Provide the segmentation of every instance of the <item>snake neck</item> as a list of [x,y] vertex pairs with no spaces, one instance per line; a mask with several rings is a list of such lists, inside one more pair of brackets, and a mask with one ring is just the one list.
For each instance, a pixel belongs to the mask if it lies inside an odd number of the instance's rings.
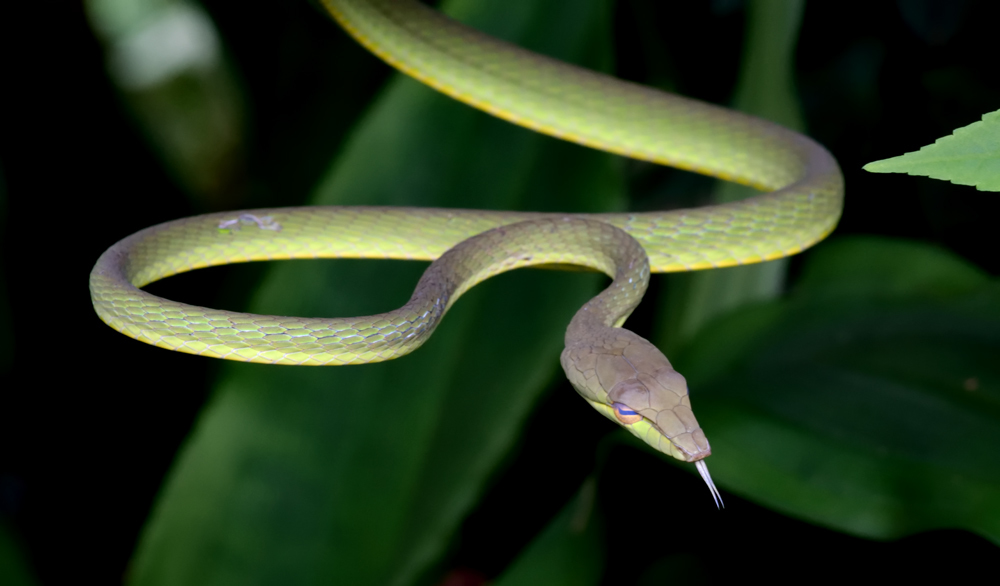
[[614,279],[610,286],[582,307],[574,316],[567,329],[565,343],[567,347],[583,343],[589,343],[596,338],[614,337],[621,326],[639,303],[646,290],[649,280],[649,265],[646,255],[629,255],[627,250],[621,258],[617,258]]

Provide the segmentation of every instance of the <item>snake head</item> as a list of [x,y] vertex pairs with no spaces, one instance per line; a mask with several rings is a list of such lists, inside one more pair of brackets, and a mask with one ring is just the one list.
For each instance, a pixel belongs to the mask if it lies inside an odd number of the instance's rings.
[[667,368],[659,371],[652,376],[639,375],[635,378],[623,380],[614,385],[608,395],[608,399],[614,419],[635,435],[656,449],[683,461],[694,462],[711,454],[710,446],[691,409],[685,380],[682,375],[671,369]]
[[561,361],[568,378],[576,389],[596,410],[625,428],[656,450],[683,461],[695,463],[699,473],[710,490],[717,506],[722,507],[722,498],[711,477],[703,459],[711,454],[711,448],[691,409],[686,381],[683,376],[674,370],[665,356],[651,343],[630,331],[617,328],[605,328],[601,335],[584,343],[569,344],[562,353]]
[[562,363],[568,378],[579,393],[599,412],[624,427],[656,450],[686,462],[695,462],[711,454],[710,446],[691,409],[687,386],[684,377],[673,369],[668,360],[654,345],[632,332],[618,328],[611,329],[614,336],[598,344],[568,346],[562,356]]

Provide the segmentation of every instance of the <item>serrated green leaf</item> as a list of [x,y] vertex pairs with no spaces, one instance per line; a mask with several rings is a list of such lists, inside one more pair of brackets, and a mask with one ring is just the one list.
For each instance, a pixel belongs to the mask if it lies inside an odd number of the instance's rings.
[[592,477],[585,482],[576,496],[545,529],[518,557],[493,584],[497,586],[583,586],[600,584],[604,565],[603,536],[600,519],[595,504],[596,482]]
[[906,173],[910,175],[923,176],[950,181],[956,184],[974,186],[981,191],[1000,191],[1000,111],[983,115],[982,120],[955,130],[952,135],[937,139],[934,144],[924,146],[918,151],[870,163],[862,167],[867,171],[879,173]]
[[[712,469],[719,486],[784,513],[857,535],[886,540],[933,528],[965,528],[1000,543],[1000,363],[996,359],[1000,341],[1000,283],[989,281],[958,259],[922,244],[861,238],[837,242],[819,257],[816,269],[806,266],[807,283],[789,300],[746,309],[711,325],[674,362],[688,378],[695,407],[713,446]],[[905,283],[885,267],[893,257],[930,268]],[[880,266],[888,275],[877,287]]]
[[[133,584],[409,584],[439,560],[460,522],[475,503],[491,473],[514,442],[531,407],[556,374],[565,327],[575,310],[597,289],[595,274],[522,271],[483,283],[456,304],[430,341],[415,354],[387,363],[341,368],[296,368],[227,363],[215,393],[179,459],[146,528],[134,560]],[[611,157],[520,129],[451,101],[408,79],[396,78],[373,107],[318,190],[313,204],[394,205],[595,211],[619,208],[623,182]],[[416,263],[365,261],[280,263],[271,269],[250,311],[294,315],[362,315],[404,304],[424,267]],[[561,59],[596,67],[610,64],[607,28],[611,20],[605,0],[478,2],[463,0],[447,3],[447,10],[477,27]]]

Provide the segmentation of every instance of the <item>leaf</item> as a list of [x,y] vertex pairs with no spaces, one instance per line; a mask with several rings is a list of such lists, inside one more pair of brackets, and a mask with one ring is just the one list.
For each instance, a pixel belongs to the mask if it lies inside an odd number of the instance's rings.
[[970,292],[988,282],[988,275],[976,266],[970,264],[954,253],[931,244],[877,236],[855,236],[848,238],[836,238],[824,243],[813,251],[796,285],[795,293],[822,296],[840,297],[851,296],[872,298],[881,297],[930,296],[937,297]]
[[[175,466],[144,532],[134,560],[133,584],[409,584],[439,561],[463,517],[473,508],[491,474],[515,441],[529,410],[557,372],[565,325],[601,282],[593,274],[519,271],[477,286],[451,310],[431,340],[415,354],[388,363],[338,368],[300,368],[226,363],[218,386]],[[315,204],[519,208],[603,211],[619,207],[622,180],[612,157],[523,130],[455,103],[408,79],[396,77],[370,111],[316,193]],[[270,269],[250,311],[293,315],[363,315],[398,307],[406,301],[425,264],[369,261],[305,262],[284,262]],[[606,1],[480,3],[466,0],[448,3],[448,10],[487,32],[504,31],[507,38],[560,59],[595,65],[610,64],[606,28],[611,21]]]
[[595,585],[600,583],[604,565],[603,533],[595,505],[596,481],[591,477],[583,485],[577,495],[507,569],[493,584],[497,586],[530,586],[536,584],[542,586],[574,586]]
[[[934,528],[965,528],[1000,543],[1000,363],[996,359],[1000,341],[1000,283],[989,280],[960,260],[925,245],[869,239],[845,239],[805,267],[806,283],[790,300],[746,309],[710,326],[675,362],[688,378],[696,410],[713,446],[712,469],[719,485],[778,511],[860,536],[887,540]],[[908,287],[900,286],[901,268],[878,289],[874,286],[878,269],[894,256],[935,268],[912,278]],[[869,285],[843,288],[841,281],[860,283],[870,278]],[[964,285],[951,282],[955,275],[964,275]]]
[[910,175],[923,176],[950,181],[954,184],[976,186],[979,191],[1000,191],[1000,110],[983,115],[982,120],[955,130],[952,135],[937,139],[934,144],[925,146],[918,151],[870,163],[862,167],[867,171],[879,173],[906,173]]

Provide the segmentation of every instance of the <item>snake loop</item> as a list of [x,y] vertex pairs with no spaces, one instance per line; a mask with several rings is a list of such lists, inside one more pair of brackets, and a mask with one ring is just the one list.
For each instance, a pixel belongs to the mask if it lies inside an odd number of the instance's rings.
[[[278,208],[205,215],[173,221],[143,230],[113,245],[99,259],[90,276],[91,299],[100,318],[120,332],[158,347],[211,357],[276,364],[335,365],[376,362],[402,356],[420,346],[461,293],[490,276],[522,266],[568,264],[588,267],[613,276],[613,284],[579,310],[568,327],[561,362],[572,385],[594,408],[659,451],[695,464],[719,505],[721,500],[703,460],[712,450],[692,411],[685,380],[654,345],[620,326],[640,301],[651,272],[698,270],[759,262],[797,253],[825,237],[836,224],[842,207],[843,180],[836,163],[827,151],[807,137],[750,116],[618,80],[543,57],[471,30],[412,0],[322,0],[333,17],[362,44],[400,70],[461,101],[528,128],[599,149],[740,182],[769,192],[735,203],[683,210],[621,214],[559,214],[419,208],[339,207]],[[179,272],[234,262],[318,257],[433,260],[406,306],[380,315],[346,318],[307,318],[258,315],[201,308],[156,297],[139,288]]]

